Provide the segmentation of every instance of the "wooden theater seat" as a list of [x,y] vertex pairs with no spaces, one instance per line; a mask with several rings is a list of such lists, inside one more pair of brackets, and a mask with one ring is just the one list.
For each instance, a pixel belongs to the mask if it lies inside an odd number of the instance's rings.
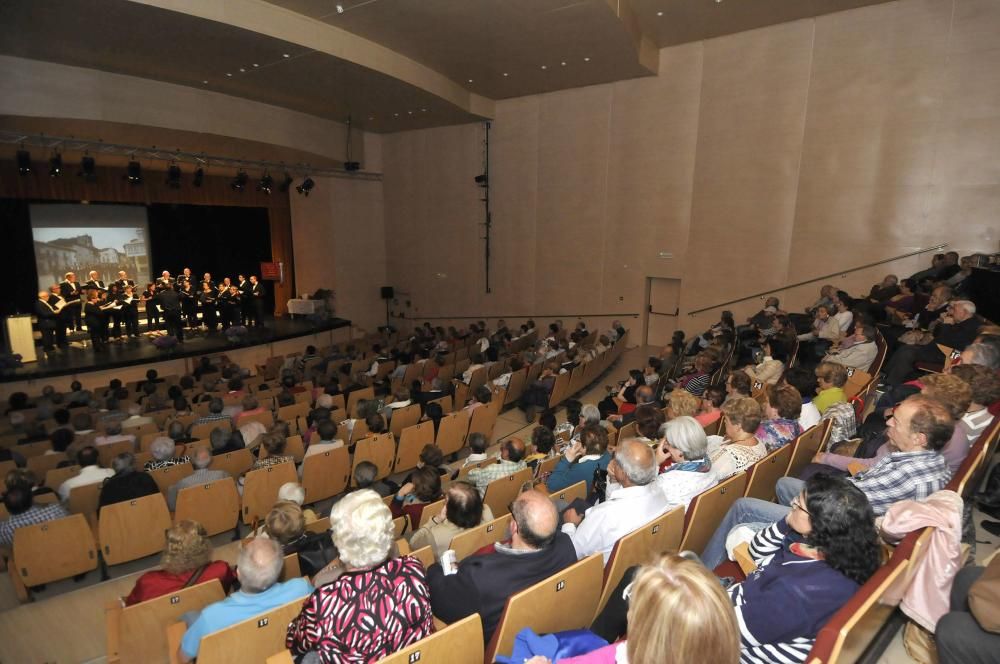
[[503,540],[506,536],[512,516],[510,513],[502,516],[459,533],[452,538],[449,548],[455,551],[457,560],[462,560],[482,548]]
[[249,449],[242,449],[231,452],[228,452],[221,455],[213,456],[210,468],[214,470],[222,470],[227,472],[234,477],[238,477],[248,471],[253,465],[254,461],[254,457],[252,453]]
[[174,484],[193,473],[193,468],[191,462],[187,462],[157,469],[148,472],[153,478],[161,492],[165,494]]
[[[446,662],[450,664],[482,664],[484,655],[483,636],[481,619],[478,612],[443,628],[413,644],[381,660],[379,664],[415,664],[419,662],[429,664],[436,662]],[[267,664],[272,664],[271,658]]]
[[455,453],[462,449],[465,445],[469,428],[470,418],[468,411],[460,410],[444,416],[440,421],[435,444],[439,447],[445,456]]
[[[368,461],[375,464],[378,469],[376,479],[382,479],[388,476],[392,471],[396,453],[395,439],[391,433],[370,435],[356,444],[353,457],[352,474],[354,469],[363,461]],[[356,485],[352,478],[352,486]]]
[[99,541],[105,562],[109,565],[113,565],[138,559],[162,551],[165,546],[165,531],[171,527],[170,515],[163,494],[154,494],[149,496],[107,505],[102,508],[98,525]]
[[566,501],[568,503],[576,499],[586,499],[587,495],[587,485],[585,481],[581,481],[561,490],[550,493],[550,498]]
[[185,520],[191,520],[200,523],[206,530],[209,536],[236,529],[240,514],[240,498],[234,478],[224,478],[204,484],[184,488],[177,493],[174,519],[175,523]]
[[98,552],[92,530],[86,518],[82,515],[76,514],[71,516],[22,527],[15,529],[11,559],[8,565],[13,585],[20,600],[25,601],[29,598],[27,588],[75,576],[96,569],[98,564]]
[[305,491],[305,504],[312,504],[339,494],[347,488],[350,478],[351,466],[349,453],[347,447],[341,447],[307,456],[304,460],[302,466],[302,485]]
[[777,481],[784,476],[792,456],[793,450],[793,445],[789,443],[774,451],[752,465],[747,471],[748,477],[745,497],[757,498],[769,502],[773,501],[776,494],[775,489]]
[[510,475],[491,481],[487,487],[484,497],[484,504],[488,505],[494,516],[498,517],[509,513],[509,506],[521,491],[523,485],[532,480],[532,469],[524,468]]
[[820,422],[799,435],[791,444],[793,451],[785,475],[791,477],[797,477],[804,467],[810,463],[816,454],[825,447],[830,435],[833,421],[828,419]]
[[420,453],[427,444],[434,444],[434,426],[432,421],[428,420],[402,429],[392,470],[397,473],[407,471],[415,468],[419,460]]
[[245,476],[242,505],[242,518],[244,524],[251,525],[266,517],[277,500],[278,491],[282,485],[288,482],[298,482],[298,477],[293,462],[283,462],[248,472]]
[[680,546],[680,550],[690,550],[700,554],[734,502],[744,494],[747,481],[747,474],[741,471],[716,486],[701,493],[694,497],[688,507],[685,520],[685,532]]

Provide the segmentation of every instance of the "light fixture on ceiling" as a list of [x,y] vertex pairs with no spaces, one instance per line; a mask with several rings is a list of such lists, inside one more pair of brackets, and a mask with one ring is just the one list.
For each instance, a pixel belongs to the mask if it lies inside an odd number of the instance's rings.
[[92,182],[96,180],[96,166],[95,159],[87,153],[81,158],[80,171],[76,174],[80,177],[84,178],[85,181]]
[[248,175],[243,169],[239,169],[236,175],[230,184],[231,189],[241,193],[244,191],[249,179]]
[[589,62],[591,58],[589,57],[585,57],[583,58],[584,62]]
[[257,68],[259,68],[259,64],[258,63],[254,63],[253,62],[252,67]]
[[567,66],[567,63],[564,61],[560,62],[561,66]]
[[283,193],[287,193],[293,181],[292,176],[286,172],[282,181],[279,185],[279,191]]
[[283,56],[282,57],[286,59],[291,57],[290,54],[286,53],[285,53],[281,55]]
[[468,79],[468,83],[473,83],[473,79]]
[[421,112],[425,112],[428,110],[425,108],[421,108]]
[[344,9],[343,5],[337,2],[336,7],[336,12],[339,14],[343,14],[345,10]]
[[394,117],[399,117],[399,113],[397,111],[395,114],[394,112]]
[[166,185],[173,189],[181,189],[181,169],[177,164],[171,163],[167,170],[167,174]]
[[133,160],[129,161],[126,170],[125,178],[130,184],[135,185],[141,184],[143,180],[140,162]]
[[193,177],[192,184],[195,188],[199,188],[202,186],[204,179],[204,170],[201,166],[195,170]]
[[658,17],[662,17],[664,14],[664,12],[662,11],[657,11],[656,14]]
[[509,77],[509,73],[505,72],[501,75],[503,75],[503,77]]
[[314,188],[315,184],[311,177],[306,177],[300,185],[296,186],[296,191],[301,195],[308,197],[310,191]]
[[241,73],[245,73],[246,71],[246,69],[241,67],[239,70]]
[[273,179],[266,170],[256,185],[256,189],[258,192],[262,192],[267,195],[271,194],[273,186]]
[[18,167],[18,171],[21,176],[27,176],[31,171],[31,157],[29,152],[23,149],[17,151],[16,156]]
[[547,65],[541,65],[541,68],[542,70],[546,70],[547,69]]
[[49,176],[53,178],[58,177],[62,172],[62,155],[58,152],[54,152],[49,161]]
[[227,72],[225,75],[228,77],[232,77],[232,73]]

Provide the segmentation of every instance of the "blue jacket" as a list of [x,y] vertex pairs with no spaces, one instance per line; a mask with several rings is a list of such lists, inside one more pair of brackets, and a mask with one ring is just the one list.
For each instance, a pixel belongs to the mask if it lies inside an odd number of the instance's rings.
[[595,470],[599,468],[605,471],[612,457],[606,451],[600,458],[583,461],[579,460],[570,464],[565,457],[561,459],[547,481],[547,487],[550,492],[554,492],[562,490],[577,483],[582,480],[586,482],[588,496],[592,489],[592,482]]

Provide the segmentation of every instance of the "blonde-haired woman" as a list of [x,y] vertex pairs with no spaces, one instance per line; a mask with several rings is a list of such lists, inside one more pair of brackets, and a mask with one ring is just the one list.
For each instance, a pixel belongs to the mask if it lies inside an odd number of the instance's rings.
[[182,520],[166,531],[166,545],[161,562],[161,569],[151,571],[140,576],[131,592],[124,600],[127,606],[165,595],[196,584],[218,579],[227,595],[236,576],[229,564],[223,561],[212,561],[212,545],[203,526],[194,521]]
[[[663,554],[653,563],[639,568],[625,592],[628,596],[627,625],[628,640],[614,643],[582,656],[559,659],[560,664],[684,664],[690,662],[711,662],[715,664],[734,664],[740,660],[740,645],[737,621],[730,599],[714,575],[699,563],[674,554]],[[548,664],[549,660],[543,657],[533,657],[526,664]]]
[[730,398],[722,407],[725,438],[723,444],[710,453],[713,472],[720,481],[744,470],[767,454],[767,447],[756,438],[755,433],[760,424],[763,414],[760,404],[754,399],[748,397]]
[[323,663],[350,661],[367,662],[379,660],[433,633],[433,619],[424,567],[418,559],[410,557],[389,557],[393,547],[393,525],[390,510],[375,491],[364,489],[347,495],[333,506],[330,517],[333,542],[340,554],[340,565],[325,568],[314,580],[317,588],[305,603],[299,615],[288,627],[286,645],[297,657],[313,651]]

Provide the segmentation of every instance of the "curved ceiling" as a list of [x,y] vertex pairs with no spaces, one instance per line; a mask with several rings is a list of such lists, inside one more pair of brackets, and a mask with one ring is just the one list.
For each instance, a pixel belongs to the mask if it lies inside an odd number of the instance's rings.
[[656,74],[658,48],[887,0],[501,0],[93,0],[3,0],[0,4],[0,54],[85,67],[207,89],[259,101],[342,122],[350,115],[356,125],[368,131],[389,132],[477,121],[492,116],[494,100]]

